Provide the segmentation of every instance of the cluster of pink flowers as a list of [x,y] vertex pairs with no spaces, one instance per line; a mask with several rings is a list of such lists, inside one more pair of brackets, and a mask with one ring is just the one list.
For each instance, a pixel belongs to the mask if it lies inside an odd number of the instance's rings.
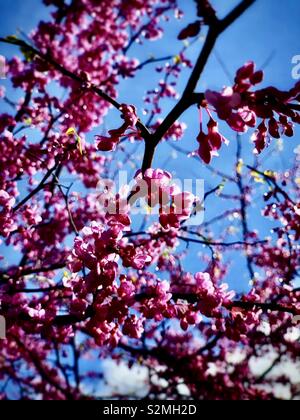
[[259,71],[255,73],[255,65],[252,61],[245,64],[242,68],[238,70],[235,80],[235,84],[233,88],[228,87],[223,89],[221,93],[208,90],[205,95],[208,104],[213,106],[218,115],[221,120],[225,120],[232,129],[238,132],[246,132],[249,127],[255,127],[256,123],[256,119],[255,112],[249,108],[249,104],[247,102],[247,94],[252,87],[260,83],[263,78],[263,73]]
[[103,225],[96,223],[92,223],[90,227],[83,229],[83,237],[79,237],[75,239],[75,246],[69,262],[69,266],[72,272],[79,272],[84,266],[100,275],[105,267],[113,267],[115,263],[117,255],[123,255],[127,268],[131,264],[135,267],[143,268],[146,262],[150,262],[148,256],[142,256],[134,249],[127,245],[126,241],[122,241],[123,233],[130,227],[130,220],[128,216],[109,216],[107,223],[107,230]]
[[[201,325],[202,316],[210,318],[225,319],[227,312],[227,308],[232,302],[235,293],[228,290],[228,285],[224,283],[215,275],[214,269],[211,274],[208,272],[199,272],[194,275],[182,271],[173,265],[171,269],[172,275],[172,280],[170,286],[170,291],[172,295],[177,297],[175,304],[169,305],[166,311],[166,317],[174,317],[180,320],[181,327],[185,332],[190,326]],[[225,332],[225,323],[223,327]]]
[[263,71],[256,71],[254,62],[249,62],[237,71],[234,87],[225,87],[221,93],[209,90],[204,94],[209,105],[213,106],[218,115],[221,120],[225,120],[230,127],[235,131],[240,132],[245,132],[250,128],[256,127],[258,117],[263,120],[258,126],[253,138],[257,153],[261,153],[267,145],[269,137],[278,138],[282,135],[293,136],[293,123],[299,123],[300,119],[300,114],[292,109],[290,105],[300,95],[300,85],[299,81],[290,91],[281,91],[275,88],[271,87],[255,91],[251,89],[263,81]]
[[228,285],[224,283],[219,287],[214,284],[209,273],[198,273],[195,275],[196,287],[196,293],[199,298],[199,302],[198,307],[202,314],[207,316],[211,316],[217,313],[216,310],[222,306],[226,306],[231,301],[235,294],[234,292],[227,292]]
[[[1,159],[0,166],[1,170],[0,177],[0,188],[4,189],[9,192],[11,191],[15,196],[17,194],[16,185],[16,180],[25,174],[32,178],[41,167],[41,163],[39,160],[39,155],[35,153],[36,148],[35,145],[27,144],[27,137],[23,136],[20,138],[15,138],[11,131],[5,130],[3,132],[0,137],[0,149]],[[10,124],[8,120],[6,124]]]
[[146,170],[143,175],[140,170],[136,175],[135,199],[140,198],[144,198],[151,209],[159,205],[159,220],[163,228],[167,230],[174,228],[179,229],[182,222],[188,219],[191,215],[193,209],[193,205],[196,201],[196,197],[192,193],[186,192],[181,192],[178,186],[174,183],[172,183],[172,175],[169,173],[160,169],[153,169],[151,168]]
[[163,228],[167,230],[172,228],[179,229],[182,223],[190,217],[192,212],[193,206],[196,200],[193,194],[186,192],[182,192],[184,193],[179,193],[171,195],[171,204],[167,208],[163,208],[161,212],[159,220]]
[[175,186],[171,185],[172,176],[169,172],[159,169],[155,169],[151,168],[146,170],[144,174],[140,171],[137,172],[135,176],[136,184],[136,189],[141,197],[146,197],[147,204],[151,207],[155,207],[157,205],[163,206],[169,203],[170,196],[174,191]]
[[[294,203],[286,200],[281,203],[270,203],[264,211],[264,215],[272,218],[276,220],[280,220],[284,227],[276,229],[276,231],[280,237],[284,236],[287,232],[294,241],[298,241],[300,238],[300,207],[299,203]],[[276,194],[276,190],[274,193]]]
[[[113,99],[118,97],[118,84],[125,79],[131,79],[145,66],[161,60],[160,56],[134,58],[130,46],[160,39],[171,14],[182,17],[176,0],[43,0],[53,9],[52,17],[31,33],[31,43],[44,57],[31,53],[30,47],[22,47],[23,59],[13,57],[6,65],[16,96],[0,86],[0,97],[8,111],[0,115],[0,268],[0,316],[5,316],[7,323],[7,340],[0,340],[0,399],[91,399],[89,383],[103,380],[101,358],[146,366],[149,372],[149,393],[145,398],[180,399],[183,384],[189,389],[185,397],[198,400],[202,398],[258,399],[275,398],[274,380],[257,377],[251,370],[249,360],[269,350],[294,362],[299,359],[299,344],[292,317],[300,313],[300,293],[298,288],[300,223],[298,168],[273,176],[258,165],[258,174],[269,188],[261,202],[273,228],[267,240],[260,241],[259,232],[249,231],[248,214],[254,188],[241,161],[234,162],[234,173],[240,173],[240,178],[225,176],[238,190],[233,194],[220,192],[221,205],[205,206],[212,215],[203,225],[191,227],[186,223],[200,203],[194,195],[177,186],[170,172],[153,168],[136,172],[131,190],[127,185],[118,193],[100,189],[99,176],[114,185],[118,168],[130,169],[134,173],[140,165],[136,155],[122,145],[117,152],[124,160],[113,161],[113,154],[105,155],[101,151],[114,151],[123,139],[142,140],[136,108],[132,105],[121,105],[122,126],[93,141],[88,133],[102,126]],[[237,72],[234,86],[219,92],[206,91],[206,100],[201,103],[201,123],[198,154],[207,165],[227,141],[219,131],[218,120],[225,121],[235,132],[245,132],[250,128],[258,128],[253,138],[258,152],[264,149],[270,137],[293,136],[293,124],[300,123],[298,110],[300,84],[286,92],[271,88],[254,91],[264,76],[250,61]],[[184,68],[192,68],[186,41],[180,50],[157,67],[157,86],[145,86],[145,114],[150,134],[161,127],[162,100],[178,101],[177,85]],[[198,20],[180,32],[180,39],[198,35],[203,25],[213,25],[217,14],[208,0],[196,0]],[[181,140],[187,127],[177,120],[166,132],[162,140]],[[291,395],[299,396],[299,390],[283,375],[275,383],[290,384]],[[145,217],[134,217],[134,204],[145,204]],[[227,286],[228,278],[235,276],[236,288],[245,293],[233,293]],[[203,129],[202,113],[204,108],[208,116],[207,128]],[[8,37],[7,42],[25,45],[17,37]],[[238,268],[246,263],[248,269],[240,272],[231,266],[232,261]],[[192,261],[197,273],[184,271]],[[242,175],[246,177],[244,187],[240,182]],[[94,357],[91,371],[86,367]],[[112,99],[105,102],[103,92]]]
[[[192,278],[186,277],[188,284],[182,283],[179,288],[166,281],[162,281],[149,273],[142,274],[142,270],[152,262],[152,257],[145,253],[151,243],[155,244],[158,240],[149,240],[149,245],[144,240],[128,243],[127,238],[121,238],[130,224],[129,218],[125,224],[123,217],[121,221],[116,217],[111,217],[107,222],[108,228],[93,222],[90,228],[84,228],[83,235],[75,239],[75,245],[69,260],[69,268],[74,274],[73,278],[65,284],[72,288],[74,297],[71,303],[71,312],[79,318],[85,317],[88,310],[93,313],[88,324],[88,328],[98,344],[116,346],[123,335],[139,339],[144,330],[145,319],[154,319],[159,322],[165,318],[179,319],[181,327],[185,330],[189,327],[201,322],[201,314],[212,317],[222,313],[222,309],[231,302],[234,294],[227,292],[228,285],[223,284],[219,287],[212,281],[209,273],[198,273]],[[123,268],[131,267],[140,273],[139,278],[121,275],[118,281],[118,273],[120,269],[117,256],[121,257]],[[173,293],[181,295],[184,301],[172,301]],[[137,310],[142,314],[138,317],[130,312],[130,308]],[[197,297],[196,302],[189,303],[189,298],[192,294]],[[83,277],[76,275],[80,271],[90,270]],[[92,301],[90,296],[96,296]]]
[[134,77],[136,70],[140,64],[139,60],[135,59],[128,59],[130,58],[123,56],[125,57],[120,57],[120,59],[116,64],[117,71],[119,75],[125,78],[131,77],[130,78]]
[[256,92],[249,98],[249,108],[253,110],[258,117],[264,119],[258,127],[252,138],[256,147],[256,152],[261,153],[267,145],[271,137],[277,139],[284,135],[288,137],[293,137],[294,133],[294,124],[300,124],[300,113],[293,110],[290,105],[299,97],[300,91],[300,84],[299,82],[289,91],[281,91],[275,88],[271,87]]
[[[160,80],[158,84],[157,88],[147,91],[147,94],[145,98],[145,103],[148,107],[152,106],[151,114],[149,109],[147,107],[145,111],[148,114],[152,115],[152,118],[157,115],[160,115],[162,110],[161,107],[161,99],[168,98],[173,100],[178,98],[178,94],[176,90],[176,81],[169,82],[169,80],[172,75],[177,76],[178,65],[172,67],[168,62],[163,69],[159,68],[158,71],[163,71],[166,75],[164,80]],[[154,128],[157,123],[153,124]]]
[[141,302],[141,312],[146,319],[153,319],[157,321],[160,321],[164,319],[164,317],[172,318],[174,316],[174,312],[172,310],[172,306],[173,306],[170,302],[172,296],[170,288],[170,284],[166,281],[159,281],[156,277],[152,276],[152,278],[149,278],[147,282],[142,289],[144,297]]
[[[129,313],[129,308],[133,305],[136,288],[124,275],[117,281],[120,268],[118,262],[120,256],[124,267],[131,267],[137,270],[141,270],[153,260],[149,255],[143,254],[142,250],[132,246],[123,236],[124,231],[128,230],[130,223],[129,217],[123,216],[109,216],[106,226],[93,222],[89,228],[84,228],[81,236],[75,239],[74,248],[70,257],[68,265],[74,276],[67,284],[73,291],[73,297],[70,308],[73,314],[79,318],[84,317],[90,305],[93,313],[88,323],[87,327],[98,345],[109,345],[115,348],[123,334],[136,338],[141,337],[143,323],[142,318],[138,318],[134,315]],[[79,270],[85,272],[84,278],[78,275]],[[95,297],[91,302],[91,296]]]

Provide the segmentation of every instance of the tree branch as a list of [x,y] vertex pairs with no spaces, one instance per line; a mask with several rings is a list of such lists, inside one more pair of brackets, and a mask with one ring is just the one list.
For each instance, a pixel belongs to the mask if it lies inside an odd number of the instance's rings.
[[144,157],[142,167],[143,172],[151,166],[156,148],[163,137],[170,128],[183,113],[191,106],[197,103],[200,103],[204,98],[204,94],[195,94],[195,89],[214,47],[219,36],[221,34],[231,25],[256,1],[254,0],[243,0],[229,15],[222,20],[217,19],[213,21],[209,29],[206,40],[186,87],[180,100],[171,111],[149,140],[149,145],[146,140]]
[[212,242],[208,240],[201,240],[179,236],[178,235],[178,239],[183,240],[181,241],[195,243],[206,245],[213,246],[219,247],[217,246],[223,247],[242,246],[249,247],[253,246],[254,247],[260,245],[265,244],[269,241],[264,240],[253,242],[236,241],[234,242]]
[[254,4],[256,0],[243,0],[240,4],[235,7],[224,19],[220,21],[220,31],[222,32],[224,31],[236,21],[248,8]]
[[[241,137],[238,133],[237,137],[237,141],[236,164],[236,168],[237,186],[240,192],[240,209],[241,219],[243,234],[244,241],[246,242],[249,236],[249,231],[247,215],[247,210],[248,204],[246,198],[245,189],[242,176],[239,170],[238,171],[239,164],[242,158],[242,146]],[[251,256],[247,251],[246,256],[247,266],[250,277],[251,280],[255,278],[255,274],[253,266],[253,261]]]
[[247,310],[251,310],[255,308],[261,309],[266,312],[268,311],[279,312],[291,313],[291,314],[295,315],[299,314],[297,310],[293,308],[289,308],[285,306],[275,303],[272,302],[270,303],[248,302],[244,301],[236,301],[229,305],[228,306],[229,309],[235,308],[239,308]]
[[60,263],[56,263],[49,266],[42,267],[38,268],[23,268],[19,270],[16,274],[11,276],[6,272],[0,272],[0,277],[7,278],[5,279],[14,278],[19,278],[21,277],[30,275],[35,274],[45,273],[54,271],[65,268],[66,264],[66,262],[62,262]]
[[[87,80],[68,70],[56,61],[48,54],[44,54],[32,46],[28,44],[23,40],[6,38],[0,38],[0,42],[18,46],[18,47],[23,48],[34,55],[39,57],[53,67],[63,75],[70,78],[79,83],[82,86],[80,87],[89,86],[85,88],[93,92],[117,109],[120,110],[121,104],[95,85],[91,83],[87,82]],[[137,127],[141,132],[142,137],[146,140],[150,135],[150,133],[143,123],[139,120],[137,124]]]
[[33,197],[40,191],[44,188],[46,184],[45,183],[47,180],[56,169],[58,165],[58,163],[56,163],[53,167],[49,169],[37,187],[33,190],[22,200],[13,208],[13,212],[15,213],[16,212],[21,208]]

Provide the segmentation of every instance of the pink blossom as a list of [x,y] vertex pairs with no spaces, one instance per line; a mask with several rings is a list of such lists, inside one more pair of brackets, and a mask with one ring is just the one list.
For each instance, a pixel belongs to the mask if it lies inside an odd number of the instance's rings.
[[136,315],[132,315],[128,318],[127,318],[124,324],[123,329],[123,333],[127,335],[132,338],[139,339],[142,335],[144,331],[144,321],[142,318],[138,319]]
[[200,146],[199,147],[198,152],[199,156],[205,163],[209,164],[213,156],[218,156],[218,151],[221,147],[223,143],[228,144],[228,141],[219,133],[218,128],[218,123],[214,120],[211,117],[207,125],[208,129],[208,134],[206,134],[201,130],[197,138]]
[[139,270],[143,269],[145,266],[150,264],[152,260],[151,256],[144,254],[138,250],[136,250],[132,244],[130,244],[126,246],[121,250],[122,261],[123,259],[123,265],[126,267],[131,267],[136,269]]
[[255,145],[256,150],[259,155],[265,148],[267,143],[268,135],[268,130],[264,122],[262,122],[259,126],[256,132],[253,134],[252,139]]
[[[148,40],[160,39],[171,20],[184,17],[177,0],[88,0],[80,1],[44,0],[51,8],[45,21],[39,23],[30,35],[30,41],[11,36],[4,41],[20,45],[24,57],[9,59],[7,69],[9,92],[0,91],[7,112],[0,114],[0,326],[2,335],[3,317],[6,321],[6,340],[0,339],[0,399],[86,400],[100,397],[95,391],[108,381],[105,360],[133,369],[140,366],[150,374],[145,376],[145,398],[210,400],[239,400],[276,399],[281,384],[290,394],[289,399],[298,399],[299,390],[286,374],[277,376],[277,368],[256,374],[252,368],[257,359],[274,357],[280,369],[280,355],[292,366],[297,364],[299,357],[298,331],[294,321],[300,313],[300,293],[298,288],[300,221],[298,158],[286,160],[272,173],[271,160],[256,159],[253,169],[243,141],[237,151],[224,162],[220,156],[218,168],[203,168],[207,191],[204,202],[209,217],[202,225],[191,226],[186,222],[198,207],[199,199],[175,184],[172,174],[163,168],[151,168],[152,158],[158,158],[173,171],[170,145],[180,152],[186,147],[180,144],[158,145],[165,140],[182,140],[185,130],[181,112],[189,106],[200,109],[200,128],[197,153],[206,164],[221,152],[223,143],[228,143],[219,128],[224,121],[233,135],[252,129],[256,151],[261,154],[273,138],[292,137],[299,120],[300,81],[287,91],[271,86],[258,89],[264,75],[250,61],[237,71],[233,86],[216,92],[208,90],[206,94],[191,92],[176,105],[182,90],[183,70],[190,74],[195,61],[187,43],[172,46],[169,58],[152,47],[153,57],[148,57]],[[138,79],[143,83],[147,135],[134,105],[116,105],[123,124],[89,144],[92,131],[103,127],[105,118],[118,97],[131,96]],[[239,7],[227,17],[216,12],[208,0],[196,0],[197,21],[181,31],[180,38],[198,35],[203,26],[214,33],[243,10]],[[117,193],[112,189],[118,169],[126,169],[132,176],[141,166],[133,181],[133,188],[126,186]],[[153,215],[135,216],[132,205],[141,197],[147,203]],[[144,164],[134,145],[124,144],[124,140],[147,142]],[[113,398],[135,398],[135,394],[119,396],[112,383],[107,389]],[[137,79],[129,80],[146,66],[148,70]],[[175,103],[170,114],[165,99]],[[191,178],[190,169],[187,164],[185,178]],[[118,154],[105,154],[101,151],[115,151],[118,146]],[[199,272],[190,272],[191,263]],[[260,233],[258,228],[268,218]],[[223,192],[223,175],[227,182]],[[65,135],[71,130],[76,136]]]
[[125,121],[124,124],[118,129],[109,131],[110,137],[100,136],[95,136],[98,141],[97,146],[98,150],[105,151],[113,151],[116,147],[120,141],[120,138],[125,135],[125,133],[129,128],[134,129],[138,121],[138,118],[136,114],[136,109],[133,105],[129,106],[125,104],[120,106],[121,116]]
[[209,104],[213,106],[216,110],[218,114],[219,118],[225,120],[230,117],[234,109],[240,107],[241,103],[241,98],[240,94],[236,92],[230,87],[225,87],[221,93],[213,91],[207,90],[205,93],[205,97]]

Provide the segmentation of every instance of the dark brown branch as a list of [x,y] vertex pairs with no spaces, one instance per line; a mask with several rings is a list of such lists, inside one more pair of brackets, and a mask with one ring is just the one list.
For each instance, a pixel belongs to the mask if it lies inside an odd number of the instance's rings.
[[[50,266],[29,268],[20,269],[16,274],[11,276],[13,278],[18,278],[29,275],[35,274],[46,273],[62,269],[66,266],[66,262],[62,262],[60,263],[53,264]],[[1,276],[9,278],[11,277],[6,273],[0,273]]]
[[184,112],[191,106],[198,103],[200,96],[192,94],[189,98],[182,98],[176,105],[171,112],[162,123],[154,134],[147,140],[145,146],[145,151],[142,166],[142,171],[144,172],[152,166],[155,151],[160,141],[169,129]]
[[235,7],[221,22],[220,20],[220,31],[222,32],[224,31],[236,21],[248,8],[254,4],[256,0],[243,0],[240,4]]
[[75,221],[73,217],[69,202],[69,195],[72,184],[68,187],[66,195],[64,192],[62,186],[58,184],[58,187],[60,191],[63,196],[68,214],[69,222],[76,236],[79,236],[79,232],[76,225]]
[[55,164],[54,167],[50,168],[45,175],[37,187],[33,190],[22,200],[13,208],[13,212],[16,212],[21,208],[33,197],[44,188],[46,184],[45,184],[48,179],[51,175],[56,169],[58,165],[59,164]]
[[295,309],[286,307],[286,306],[271,302],[271,303],[248,302],[241,301],[236,301],[227,307],[231,309],[234,308],[239,308],[247,310],[253,310],[254,308],[261,309],[266,312],[270,311],[275,312],[281,312],[290,313],[294,315],[297,315],[298,311]]
[[[172,355],[163,348],[159,347],[152,348],[150,349],[146,347],[134,347],[127,345],[129,344],[121,343],[120,342],[119,347],[125,351],[130,353],[133,355],[138,355],[146,357],[154,357],[163,362],[169,364],[169,362],[174,363],[178,363],[178,358]],[[186,355],[185,357],[180,357],[180,362],[181,364],[190,362],[193,358],[202,354],[214,348],[222,336],[219,332],[212,340],[207,342],[207,344],[202,347],[194,353]]]
[[282,358],[282,354],[280,354],[274,361],[268,369],[260,375],[256,382],[261,382],[271,373],[278,363],[280,363]]
[[173,59],[173,56],[168,56],[160,58],[155,58],[153,57],[146,60],[138,65],[134,70],[137,71],[143,69],[146,65],[151,64],[159,63],[162,62],[167,61]]
[[69,399],[73,399],[71,394],[69,394],[68,390],[63,388],[50,374],[45,368],[42,361],[37,357],[37,355],[30,351],[22,341],[15,335],[14,334],[14,339],[18,346],[27,354],[29,359],[33,364],[36,369],[37,372],[45,383],[49,383],[51,386],[59,391],[64,395],[66,395]]
[[[240,308],[246,310],[261,309],[266,312],[270,311],[277,312],[282,312],[289,313],[295,315],[299,314],[297,310],[293,308],[289,308],[283,305],[271,302],[271,303],[250,302],[240,301],[235,301],[230,304],[226,304],[226,309],[230,310],[234,308]],[[59,326],[70,325],[78,323],[83,322],[92,317],[94,313],[92,306],[89,306],[85,313],[82,317],[78,317],[70,314],[56,316],[53,321],[53,324]],[[188,294],[186,293],[173,293],[172,298],[174,301],[181,300],[185,300],[190,303],[197,303],[199,299],[198,295],[193,293]],[[145,293],[141,293],[135,296],[136,302],[140,302],[146,299],[150,299],[155,297]],[[36,322],[27,315],[20,315],[18,318],[19,321],[32,322]]]
[[180,100],[170,112],[151,138],[150,137],[149,142],[146,141],[144,157],[142,167],[143,172],[151,166],[156,148],[163,137],[170,128],[176,121],[188,108],[196,103],[199,104],[204,96],[200,96],[194,92],[201,76],[219,36],[241,16],[256,0],[243,0],[229,15],[222,20],[214,19],[209,29],[205,43],[194,68],[182,96]]
[[[63,75],[68,77],[79,83],[83,86],[87,84],[87,80],[86,80],[65,68],[57,62],[48,54],[44,54],[32,46],[23,41],[24,40],[5,38],[0,38],[0,42],[18,46],[33,54],[33,56],[39,57],[49,64]],[[119,109],[121,105],[102,90],[91,84],[91,90],[108,102],[116,108]]]
[[[27,91],[25,96],[24,101],[20,108],[15,117],[15,121],[18,122],[20,122],[21,121],[24,114],[26,114],[26,109],[28,106],[31,100],[32,95],[32,91],[30,90],[31,91]],[[12,132],[13,132],[14,128],[14,126],[12,126],[7,129]],[[16,134],[15,132],[14,134]]]
[[237,246],[253,247],[267,243],[269,241],[264,240],[260,241],[252,242],[237,241],[233,242],[215,242],[207,240],[201,240],[190,238],[179,236],[177,238],[185,242],[188,242],[200,244],[212,246],[228,247]]
[[8,293],[12,294],[16,294],[23,293],[27,294],[42,293],[48,293],[54,291],[64,290],[66,288],[62,285],[58,285],[49,287],[41,288],[34,288],[20,289],[12,290],[14,291]]
[[[249,231],[247,215],[247,208],[248,204],[246,198],[245,189],[242,177],[240,172],[238,169],[239,163],[242,157],[242,147],[241,136],[237,134],[237,142],[236,165],[236,169],[237,185],[240,192],[240,209],[241,219],[243,234],[244,241],[246,242],[249,236]],[[255,275],[252,258],[247,252],[246,258],[248,271],[250,276],[250,280],[254,279]]]
[[297,104],[290,104],[286,106],[290,107],[289,108],[293,110],[298,111],[300,112],[300,103],[299,105]]
[[[196,243],[202,245],[221,247],[243,246],[256,247],[254,246],[262,245],[268,243],[268,241],[267,240],[263,240],[252,242],[243,241],[225,242],[217,242],[211,241],[208,239],[196,239],[187,237],[179,236],[177,238],[182,241],[187,242]],[[138,232],[128,232],[123,236],[127,238],[140,236],[144,235],[148,235],[153,239],[158,236],[156,235],[152,235],[148,232],[142,231]],[[184,226],[181,230],[188,233],[203,237],[202,235],[201,235],[197,232],[189,232]]]

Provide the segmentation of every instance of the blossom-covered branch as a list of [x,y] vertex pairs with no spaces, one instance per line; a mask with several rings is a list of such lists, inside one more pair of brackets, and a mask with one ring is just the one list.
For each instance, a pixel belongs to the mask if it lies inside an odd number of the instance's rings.
[[[229,85],[200,92],[197,87],[219,37],[254,4],[254,0],[243,0],[223,18],[208,0],[194,0],[194,16],[177,30],[174,42],[160,42],[158,54],[154,44],[170,30],[170,37],[174,37],[173,21],[183,18],[186,2],[171,0],[121,0],[83,1],[43,0],[50,7],[49,18],[40,23],[30,34],[1,38],[1,42],[19,49],[21,54],[6,61],[7,80],[0,87],[0,97],[3,107],[0,120],[0,322],[5,316],[6,340],[0,339],[0,399],[88,400],[106,398],[132,398],[181,400],[222,399],[276,399],[283,384],[289,398],[297,398],[300,391],[287,372],[278,370],[287,363],[296,372],[299,361],[299,329],[297,323],[300,317],[299,262],[300,231],[299,174],[300,149],[292,147],[299,124],[299,83],[287,90],[262,86],[265,73],[250,60],[237,70]],[[125,369],[131,381],[138,366],[143,375],[142,384],[134,387],[133,381],[124,391],[111,380],[113,370]],[[175,180],[181,173],[186,178],[205,178],[205,187],[192,192],[190,183]],[[194,59],[193,52],[204,34],[205,40],[199,56]],[[181,119],[190,107],[192,111],[189,128]],[[178,91],[185,73],[188,80],[181,95]],[[142,106],[139,97],[141,90],[145,91]],[[283,150],[288,137],[289,150]],[[153,167],[155,156],[160,167]],[[247,143],[246,132],[254,146]],[[145,144],[144,156],[139,150]]]

